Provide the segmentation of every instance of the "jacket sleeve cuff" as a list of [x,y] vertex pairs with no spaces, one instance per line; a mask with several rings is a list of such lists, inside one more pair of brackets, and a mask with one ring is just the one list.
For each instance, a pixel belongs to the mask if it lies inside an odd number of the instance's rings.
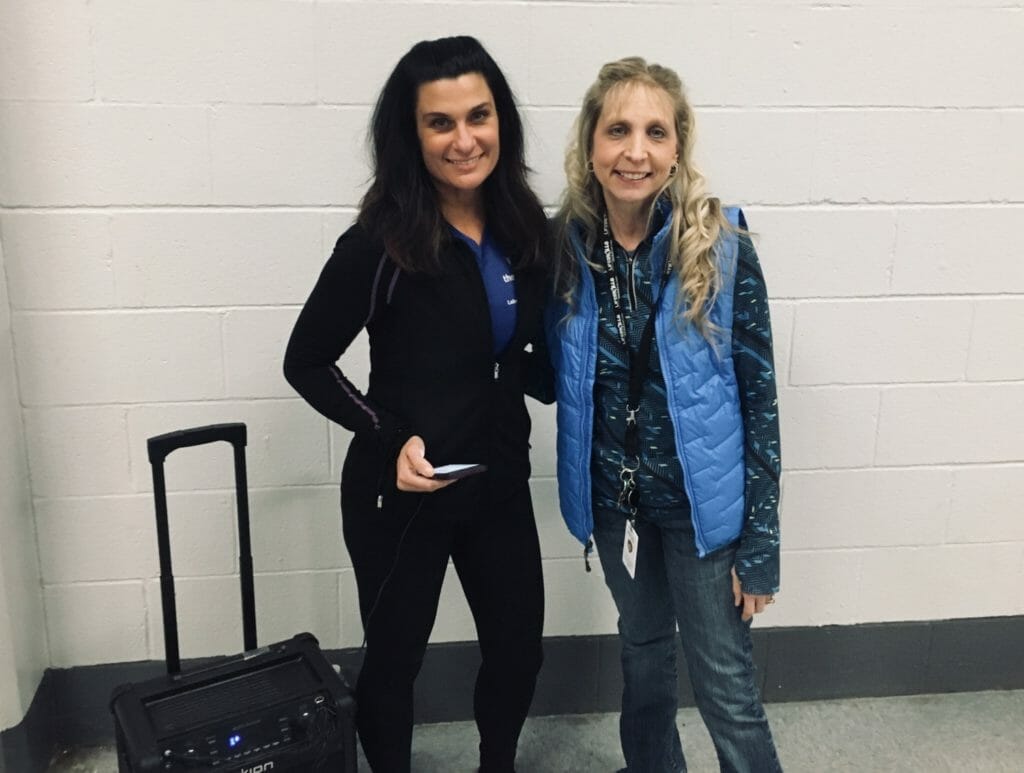
[[388,461],[394,461],[407,440],[415,434],[402,420],[392,416],[381,417],[380,425],[377,431],[377,437],[380,450]]
[[735,565],[736,572],[741,584],[743,592],[755,595],[771,595],[777,593],[780,587],[780,565],[778,549],[767,551],[746,552],[742,542],[736,556]]

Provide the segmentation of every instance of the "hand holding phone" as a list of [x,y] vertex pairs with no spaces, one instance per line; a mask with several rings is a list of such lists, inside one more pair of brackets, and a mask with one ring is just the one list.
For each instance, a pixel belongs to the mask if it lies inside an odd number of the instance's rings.
[[487,471],[486,465],[480,464],[449,464],[434,468],[433,480],[456,480]]

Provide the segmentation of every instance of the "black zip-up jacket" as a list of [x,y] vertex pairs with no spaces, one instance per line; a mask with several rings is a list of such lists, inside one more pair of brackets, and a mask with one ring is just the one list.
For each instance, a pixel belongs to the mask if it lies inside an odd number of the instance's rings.
[[[517,317],[513,339],[497,359],[493,353],[490,312],[483,280],[471,250],[455,238],[442,247],[440,274],[402,271],[357,223],[339,239],[293,329],[284,360],[285,378],[321,414],[354,432],[343,474],[342,489],[357,487],[368,504],[394,490],[394,462],[401,445],[413,434],[424,438],[427,458],[434,466],[450,463],[484,463],[489,471],[445,489],[500,495],[525,484],[529,477],[529,418],[523,396],[529,355],[523,347],[541,337],[541,318],[546,282],[542,271],[516,271]],[[355,388],[335,363],[364,326],[369,334],[371,371],[366,395]]]

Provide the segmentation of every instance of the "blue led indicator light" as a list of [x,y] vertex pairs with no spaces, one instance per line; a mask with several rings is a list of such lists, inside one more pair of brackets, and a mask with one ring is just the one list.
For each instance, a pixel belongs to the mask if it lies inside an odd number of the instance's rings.
[[229,747],[232,748],[236,747],[242,740],[240,735],[233,735],[229,737],[228,742]]

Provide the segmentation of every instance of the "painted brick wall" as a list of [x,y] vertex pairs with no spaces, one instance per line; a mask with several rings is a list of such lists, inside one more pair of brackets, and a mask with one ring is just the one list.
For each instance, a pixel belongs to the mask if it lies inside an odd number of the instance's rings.
[[[4,274],[0,270],[0,730],[19,724],[31,701],[48,660],[34,522],[21,408],[18,403],[7,287]],[[2,244],[0,245],[0,269],[4,264]]]
[[[285,337],[336,236],[350,222],[366,178],[364,134],[371,103],[394,61],[416,40],[467,31],[481,38],[505,69],[524,107],[535,186],[550,205],[561,190],[561,152],[579,99],[602,61],[637,52],[678,69],[699,111],[699,159],[719,197],[743,205],[759,242],[773,303],[784,434],[783,592],[761,626],[1024,614],[1024,517],[1024,263],[1019,236],[1024,224],[1024,86],[1018,45],[1024,37],[1024,3],[1001,0],[666,2],[330,2],[250,0],[4,0],[0,36],[0,217],[51,661],[56,666],[160,657],[162,649],[149,471],[143,444],[148,435],[206,422],[247,421],[261,640],[310,628],[328,647],[357,645],[361,639],[351,568],[339,538],[336,483],[348,438],[293,395],[279,373]],[[230,651],[239,643],[229,454],[216,446],[169,458],[184,655]],[[598,573],[584,574],[579,548],[561,526],[555,502],[552,410],[535,406],[535,491],[545,556],[549,635],[612,632],[615,614]],[[456,585],[447,586],[433,640],[472,639],[472,621]],[[341,364],[365,384],[366,344],[360,339]]]

